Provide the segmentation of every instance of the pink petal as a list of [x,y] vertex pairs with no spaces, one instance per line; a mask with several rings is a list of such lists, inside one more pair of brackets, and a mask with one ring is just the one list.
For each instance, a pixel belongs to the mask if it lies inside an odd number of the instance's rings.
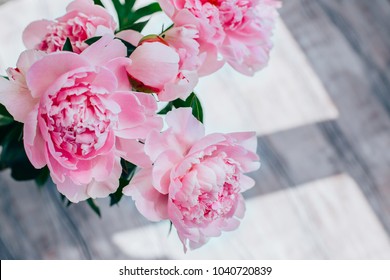
[[123,193],[132,197],[138,210],[143,215],[148,219],[152,221],[159,221],[164,219],[168,219],[167,204],[168,195],[163,195],[154,189],[151,179],[151,169],[141,169],[133,178],[128,186],[124,188]]
[[24,45],[29,49],[34,49],[43,39],[48,32],[48,26],[52,24],[54,22],[47,20],[38,20],[40,21],[35,21],[29,24],[25,29],[22,36]]
[[116,34],[116,37],[126,41],[133,45],[134,46],[138,46],[139,43],[143,37],[144,36],[140,33],[134,30],[125,30]]
[[146,86],[162,90],[165,84],[175,79],[178,73],[179,67],[179,56],[175,51],[175,50],[168,46],[158,42],[145,42],[134,51],[130,57],[132,61],[132,65],[127,69],[130,75],[137,80],[142,82]]
[[108,24],[108,27],[114,31],[116,27],[116,25],[115,21],[111,15],[109,14],[107,10],[102,7],[98,5],[94,5],[93,1],[89,0],[75,0],[70,3],[66,8],[67,12],[71,12],[74,11],[85,14],[92,17],[98,17],[102,18],[106,20],[106,24]]
[[37,115],[38,113],[36,109],[28,113],[24,126],[24,132],[23,130],[24,139],[24,145],[26,153],[31,163],[34,167],[38,169],[43,168],[46,164],[45,151],[46,147],[38,126]]
[[172,111],[168,113],[166,117],[166,121],[168,125],[179,140],[184,145],[190,147],[199,140],[205,135],[205,129],[202,123],[197,120],[192,114],[192,108],[179,108]]
[[33,109],[37,102],[37,100],[34,100],[28,90],[18,86],[17,84],[0,77],[0,103],[4,105],[7,109],[9,113],[13,116],[15,120],[24,123],[26,120],[27,116]]
[[118,82],[117,90],[121,91],[128,90],[131,88],[126,68],[130,66],[132,61],[128,58],[124,57],[120,57],[109,61],[109,62],[103,65],[107,68],[115,75]]
[[185,101],[193,91],[199,80],[198,76],[197,71],[181,71],[175,81],[166,84],[163,90],[159,94],[158,92],[158,97],[160,101],[172,101],[179,98]]
[[80,185],[73,182],[70,178],[66,177],[65,177],[64,181],[60,181],[56,180],[56,178],[52,176],[53,180],[53,181],[56,185],[59,192],[65,196],[68,200],[74,203],[77,203],[84,200],[88,199],[89,197],[87,193],[87,185]]
[[114,35],[110,34],[105,34],[101,39],[90,46],[83,51],[80,55],[88,60],[91,65],[101,65],[107,63],[111,60],[121,57],[126,57],[127,53],[126,47],[119,39],[114,39]]
[[240,190],[242,192],[246,191],[253,187],[255,185],[255,181],[251,178],[243,174],[241,174],[241,176],[239,180]]
[[154,164],[153,171],[153,185],[160,193],[164,194],[168,194],[171,180],[170,175],[171,175],[171,171],[174,167],[182,158],[179,154],[172,150],[168,150],[162,154],[158,157]]
[[130,162],[138,166],[143,168],[147,168],[152,166],[152,163],[148,156],[145,154],[144,147],[145,145],[141,143],[136,140],[129,140],[125,139],[117,138],[116,143],[116,148],[120,153],[121,151],[121,157]]
[[88,196],[92,198],[103,198],[116,191],[119,186],[119,180],[122,170],[119,157],[117,157],[114,162],[112,168],[108,169],[109,175],[104,177],[97,175],[97,172],[104,170],[98,167],[100,166],[93,167],[94,177],[91,183],[88,184],[87,191]]
[[26,78],[28,87],[31,91],[32,96],[37,98],[43,96],[49,88],[54,86],[53,84],[60,81],[61,76],[75,69],[91,65],[84,59],[79,55],[69,52],[57,52],[46,56],[32,65],[27,74],[27,78]]

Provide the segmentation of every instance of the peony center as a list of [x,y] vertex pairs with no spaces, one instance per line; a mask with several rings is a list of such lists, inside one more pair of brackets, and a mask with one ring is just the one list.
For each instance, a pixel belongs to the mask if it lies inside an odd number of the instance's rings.
[[48,106],[41,110],[41,115],[45,121],[51,137],[56,149],[69,155],[80,157],[85,157],[92,154],[103,147],[109,135],[111,130],[117,121],[117,115],[105,107],[105,101],[106,95],[97,94],[91,86],[85,83],[77,84],[63,88],[55,95],[50,97],[50,101]]

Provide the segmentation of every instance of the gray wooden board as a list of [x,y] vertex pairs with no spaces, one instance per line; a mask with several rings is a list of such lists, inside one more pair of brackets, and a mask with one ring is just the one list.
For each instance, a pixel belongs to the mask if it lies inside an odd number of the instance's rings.
[[335,149],[339,156],[365,193],[371,205],[383,223],[388,233],[390,232],[390,118],[390,84],[389,80],[390,42],[389,34],[390,26],[390,5],[388,1],[321,1],[285,1],[281,14],[283,19],[302,48],[340,112],[339,120],[333,125],[320,125],[323,134],[327,140]]
[[[299,44],[339,110],[341,116],[336,120],[292,129],[259,138],[259,151],[263,165],[260,171],[252,174],[257,182],[256,187],[247,193],[246,197],[253,197],[288,188],[339,173],[348,173],[357,182],[383,226],[390,234],[390,80],[390,6],[389,1],[319,1],[290,0],[285,2],[280,14]],[[126,199],[117,207],[109,208],[107,200],[99,201],[104,216],[101,220],[84,204],[73,205],[66,210],[54,187],[38,191],[33,183],[18,183],[12,181],[7,173],[0,173],[0,259],[76,259],[80,258],[111,259],[130,258],[120,251],[110,238],[114,232],[146,225],[148,221],[138,214],[131,199]]]

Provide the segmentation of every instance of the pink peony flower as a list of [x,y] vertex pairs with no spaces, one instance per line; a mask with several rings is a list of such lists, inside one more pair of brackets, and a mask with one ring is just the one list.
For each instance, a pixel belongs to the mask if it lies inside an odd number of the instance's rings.
[[[182,44],[190,45],[188,52],[180,45],[175,45],[175,42],[170,36],[168,41],[156,35],[145,36],[139,43],[137,47],[130,57],[133,63],[127,69],[131,79],[132,84],[137,90],[156,93],[160,101],[171,101],[180,98],[184,100],[191,94],[198,81],[198,77],[194,60],[192,53],[197,51],[197,42],[189,37]],[[188,30],[178,30],[177,33],[185,32]],[[193,33],[191,36],[195,36]]]
[[[89,198],[106,197],[117,189],[122,169],[120,163],[121,157],[141,166],[150,165],[150,160],[143,153],[143,145],[137,140],[144,139],[152,129],[161,129],[162,121],[155,113],[157,106],[155,99],[149,95],[128,91],[129,85],[126,68],[131,62],[126,56],[127,51],[123,43],[109,36],[105,36],[80,54],[68,52],[59,52],[48,54],[36,60],[31,51],[22,54],[17,66],[26,65],[9,73],[22,73],[22,76],[9,75],[10,81],[3,80],[0,92],[0,100],[15,117],[24,123],[24,146],[31,163],[37,168],[48,166],[53,181],[57,184],[58,190],[74,203]],[[7,91],[10,87],[17,90],[18,86],[22,90]],[[14,102],[18,102],[19,106],[13,106]]]
[[154,165],[138,172],[130,183],[124,190],[124,194],[132,196],[139,211],[147,218],[153,221],[158,221],[164,219],[170,219],[177,230],[185,249],[188,245],[191,249],[198,248],[208,241],[209,237],[219,236],[222,232],[236,229],[239,224],[239,219],[243,217],[245,208],[243,198],[241,193],[254,185],[254,181],[242,173],[254,171],[259,168],[258,156],[256,154],[256,139],[255,134],[250,132],[223,134],[218,133],[204,136],[204,126],[192,116],[190,108],[175,110],[167,114],[166,120],[169,128],[161,133],[154,131],[150,133],[145,142],[145,151]]
[[102,7],[94,4],[93,0],[75,0],[68,5],[66,14],[54,21],[42,20],[35,21],[28,25],[23,34],[23,39],[25,46],[29,49],[35,49],[44,51],[49,53],[63,50],[62,49],[68,37],[75,53],[81,53],[88,45],[84,41],[92,37],[108,33],[113,34],[116,28],[116,24],[112,16]]
[[252,75],[267,64],[272,44],[270,40],[277,14],[276,10],[280,5],[279,1],[273,0],[254,0],[250,1],[246,0],[158,0],[165,12],[170,16],[176,26],[180,26],[184,24],[193,24],[199,31],[200,54],[205,53],[203,65],[199,72],[202,75],[208,75],[219,69],[226,60],[235,70],[247,75]]

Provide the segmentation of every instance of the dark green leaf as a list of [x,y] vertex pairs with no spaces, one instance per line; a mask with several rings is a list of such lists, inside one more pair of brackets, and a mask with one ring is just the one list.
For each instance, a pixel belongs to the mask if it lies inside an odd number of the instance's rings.
[[134,30],[139,32],[143,32],[142,31],[146,25],[149,21],[150,20],[147,20],[139,22],[129,25],[130,26],[123,26],[125,27],[121,30],[127,30],[129,29]]
[[173,225],[172,221],[168,221],[170,222],[169,232],[168,230],[168,237],[170,235],[172,231]]
[[192,108],[192,113],[199,121],[203,123],[203,111],[201,103],[195,93],[191,93],[191,95],[184,101],[180,99],[177,99],[172,102],[175,108],[189,107]]
[[2,76],[2,74],[0,77],[4,78],[4,79],[8,80],[10,79],[6,76]]
[[64,51],[73,52],[73,48],[71,42],[69,38],[67,38],[62,50]]
[[23,181],[36,179],[40,174],[40,170],[35,169],[29,161],[27,157],[26,155],[25,160],[16,163],[11,166],[11,177],[17,181]]
[[14,122],[14,120],[13,118],[6,109],[4,105],[0,104],[0,126],[5,126],[10,124]]
[[14,121],[13,118],[8,117],[0,115],[0,126],[3,126],[11,124]]
[[125,25],[129,25],[134,23],[140,19],[146,16],[149,16],[157,12],[163,11],[158,3],[152,3],[150,4],[139,9],[129,14],[125,21]]
[[60,194],[60,198],[63,203],[64,203],[67,208],[71,206],[73,203],[66,198],[67,197],[62,194]]
[[45,167],[39,170],[39,174],[36,176],[35,181],[38,186],[41,187],[45,185],[47,181],[50,176],[50,172],[48,168],[49,167]]
[[110,201],[110,206],[112,206],[119,203],[123,196],[122,192],[124,187],[126,187],[129,183],[134,175],[136,170],[136,165],[133,164],[122,159],[121,161],[122,169],[122,173],[119,182],[120,183],[118,188],[115,193],[111,194],[110,195],[111,200]]
[[123,196],[123,194],[122,192],[124,187],[126,187],[129,183],[130,181],[123,178],[120,178],[119,181],[120,184],[118,189],[117,189],[115,193],[110,194],[110,206],[111,206],[115,205],[119,203]]
[[169,112],[173,109],[173,105],[172,102],[169,102],[163,109],[158,112],[158,114],[163,115],[167,114]]
[[35,178],[40,175],[41,171],[34,168],[30,162],[25,152],[22,137],[23,127],[22,123],[14,122],[10,125],[3,128],[8,129],[3,132],[5,136],[1,138],[2,151],[0,158],[0,169],[11,168],[11,175],[15,180],[20,181],[31,180]]
[[125,0],[125,5],[124,5],[127,11],[131,11],[135,3],[135,0]]
[[91,209],[101,218],[101,213],[100,208],[96,205],[94,200],[90,198],[91,199],[87,199],[87,202]]
[[102,0],[94,0],[95,5],[98,5],[103,7],[104,9],[104,4],[100,1]]
[[16,123],[10,127],[10,129],[2,140],[2,145],[3,147],[0,158],[1,162],[10,167],[18,162],[22,162],[25,158],[25,154],[23,144],[19,139],[23,128],[22,124],[14,122]]
[[137,47],[128,42],[120,38],[115,38],[119,40],[126,46],[127,50],[127,57],[128,57],[133,53],[136,48]]
[[9,117],[13,117],[11,115],[7,110],[4,105],[0,104],[0,115]]
[[97,37],[93,37],[88,39],[84,41],[86,44],[91,45],[96,42],[102,38],[101,36],[95,36]]

